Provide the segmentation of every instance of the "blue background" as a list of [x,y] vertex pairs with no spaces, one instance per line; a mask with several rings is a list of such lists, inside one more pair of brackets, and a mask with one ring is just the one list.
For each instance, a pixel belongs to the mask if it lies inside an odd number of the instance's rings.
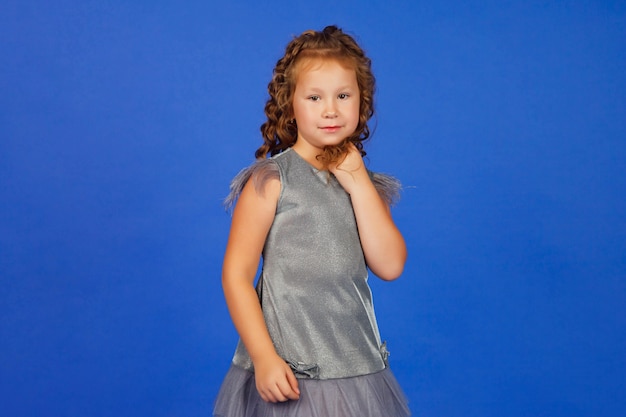
[[371,278],[381,330],[392,352],[391,363],[418,416],[624,416],[626,410],[626,4],[621,1],[269,1],[265,2],[151,1],[2,1],[0,9],[0,391],[3,416],[207,416],[237,340],[221,294],[220,269],[230,218],[220,205],[232,176],[254,159],[272,67],[294,34],[336,23],[355,36],[371,57],[378,82],[376,129],[368,148],[371,169],[395,174],[406,187],[393,215],[406,236],[410,256],[403,278],[390,284]]

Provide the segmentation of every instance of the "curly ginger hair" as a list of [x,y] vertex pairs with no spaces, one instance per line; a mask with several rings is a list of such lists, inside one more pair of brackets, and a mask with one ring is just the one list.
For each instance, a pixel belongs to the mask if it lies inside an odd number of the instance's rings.
[[267,101],[265,107],[266,122],[262,124],[261,130],[264,141],[263,145],[256,150],[255,155],[257,159],[266,158],[268,153],[273,156],[292,146],[297,140],[297,127],[294,119],[293,100],[297,77],[302,62],[306,60],[321,59],[335,60],[344,66],[355,70],[360,96],[359,120],[355,131],[340,144],[333,146],[327,146],[318,158],[325,167],[338,161],[346,154],[349,144],[353,143],[364,157],[363,143],[371,134],[367,123],[374,113],[374,102],[375,78],[371,69],[371,61],[352,37],[335,26],[327,26],[321,31],[308,30],[292,40],[286,47],[285,55],[277,61],[268,89],[270,97]]

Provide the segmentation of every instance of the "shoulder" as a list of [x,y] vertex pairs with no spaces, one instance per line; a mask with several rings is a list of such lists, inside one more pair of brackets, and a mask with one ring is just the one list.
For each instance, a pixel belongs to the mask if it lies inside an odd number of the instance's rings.
[[368,170],[370,178],[381,198],[390,206],[395,204],[399,200],[402,187],[401,182],[393,176],[387,174],[370,171]]
[[230,191],[224,202],[225,208],[231,208],[243,190],[247,183],[251,181],[257,193],[263,195],[268,184],[272,182],[280,182],[280,170],[276,158],[260,159],[249,166],[241,170],[233,179],[230,184]]

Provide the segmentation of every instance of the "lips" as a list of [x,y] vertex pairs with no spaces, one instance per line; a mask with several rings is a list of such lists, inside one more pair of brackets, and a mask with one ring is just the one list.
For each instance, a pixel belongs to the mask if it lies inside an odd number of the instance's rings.
[[338,131],[341,127],[342,126],[325,126],[319,128],[325,132],[330,133],[332,133]]

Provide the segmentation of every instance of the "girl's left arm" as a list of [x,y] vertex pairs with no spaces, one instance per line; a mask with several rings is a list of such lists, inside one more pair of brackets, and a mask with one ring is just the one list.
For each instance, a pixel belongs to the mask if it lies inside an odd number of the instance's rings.
[[329,167],[331,171],[345,190],[350,195],[355,215],[362,247],[365,255],[366,263],[373,273],[385,280],[393,280],[399,277],[403,270],[407,255],[406,245],[403,237],[393,221],[389,206],[383,201],[371,180],[359,151],[352,146],[345,159],[336,165]]

